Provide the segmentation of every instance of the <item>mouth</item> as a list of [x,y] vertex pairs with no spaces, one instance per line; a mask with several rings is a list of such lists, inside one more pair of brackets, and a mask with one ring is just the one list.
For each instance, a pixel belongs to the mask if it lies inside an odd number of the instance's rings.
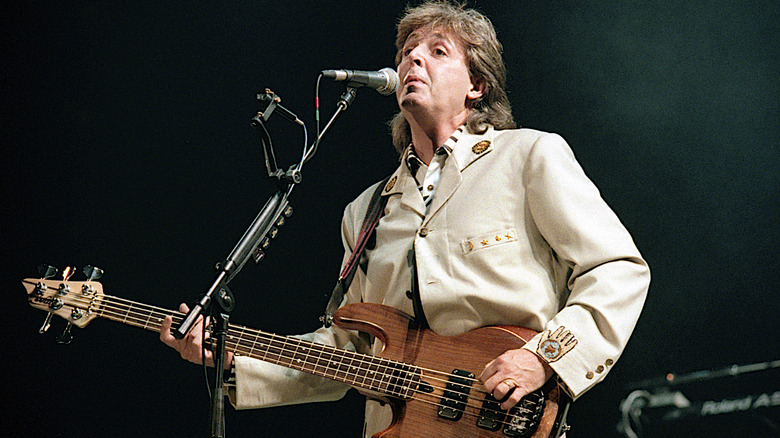
[[408,74],[404,80],[403,85],[405,86],[411,84],[423,84],[425,83],[423,79],[422,78],[418,76],[413,74]]

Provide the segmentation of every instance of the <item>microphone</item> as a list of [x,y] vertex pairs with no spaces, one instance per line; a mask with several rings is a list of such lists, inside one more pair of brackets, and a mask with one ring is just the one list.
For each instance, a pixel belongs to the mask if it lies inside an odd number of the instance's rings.
[[391,68],[384,68],[378,71],[370,71],[348,70],[341,69],[339,70],[323,70],[321,74],[325,77],[334,79],[336,81],[348,81],[348,86],[359,87],[367,86],[374,89],[383,95],[390,95],[395,93],[399,82],[399,78],[396,72]]

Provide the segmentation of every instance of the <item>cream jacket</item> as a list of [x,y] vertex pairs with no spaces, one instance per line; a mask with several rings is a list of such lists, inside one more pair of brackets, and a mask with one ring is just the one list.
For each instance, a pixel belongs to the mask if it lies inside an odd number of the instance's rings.
[[[399,166],[381,193],[389,199],[376,233],[376,249],[369,251],[366,271],[359,270],[344,301],[383,303],[413,315],[412,303],[407,294],[411,280],[409,270],[412,244],[416,255],[421,303],[431,329],[442,335],[454,335],[487,325],[519,325],[541,332],[524,347],[540,355],[555,370],[567,392],[575,399],[604,378],[624,349],[641,311],[650,281],[649,270],[629,234],[580,167],[561,136],[528,129],[495,131],[491,128],[481,136],[464,132],[443,168],[439,185],[427,215],[416,183],[405,163]],[[230,399],[238,409],[341,398],[348,386],[245,358],[236,358],[237,386]],[[341,228],[347,257],[355,243],[375,184],[347,206]],[[369,352],[365,339],[337,329],[320,329],[306,339]],[[370,401],[367,405],[367,436],[382,429],[390,414]]]

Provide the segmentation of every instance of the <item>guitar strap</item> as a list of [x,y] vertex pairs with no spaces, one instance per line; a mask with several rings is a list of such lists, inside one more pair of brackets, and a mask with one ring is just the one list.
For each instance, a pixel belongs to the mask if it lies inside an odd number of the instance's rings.
[[390,177],[388,175],[377,187],[371,198],[365,217],[363,221],[356,245],[349,259],[343,269],[332,292],[324,315],[319,318],[326,328],[331,326],[333,321],[333,315],[340,306],[351,283],[370,240],[383,213],[388,198],[380,196]]

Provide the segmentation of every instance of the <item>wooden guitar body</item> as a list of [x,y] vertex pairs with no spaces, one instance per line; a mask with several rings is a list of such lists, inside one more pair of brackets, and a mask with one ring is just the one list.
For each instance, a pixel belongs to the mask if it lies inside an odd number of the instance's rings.
[[[462,417],[457,420],[446,419],[437,414],[444,390],[442,379],[444,375],[450,375],[456,370],[468,371],[478,376],[486,364],[508,350],[519,348],[535,335],[535,331],[526,328],[505,326],[494,326],[477,329],[458,336],[441,336],[430,330],[419,330],[408,315],[393,308],[376,304],[353,304],[341,308],[334,316],[334,323],[344,329],[367,332],[382,341],[384,348],[379,356],[391,360],[414,365],[421,370],[421,381],[431,384],[433,392],[427,394],[418,390],[414,396],[406,400],[379,396],[393,407],[393,424],[383,432],[376,434],[373,438],[460,437],[464,438],[487,437],[505,437],[501,430],[493,431],[478,427],[477,423],[485,396],[484,388],[479,381],[474,381]],[[552,380],[542,389],[546,391],[542,416],[534,432],[515,436],[539,438],[557,437],[562,428],[569,399]],[[377,397],[374,393],[367,392],[368,397]]]

